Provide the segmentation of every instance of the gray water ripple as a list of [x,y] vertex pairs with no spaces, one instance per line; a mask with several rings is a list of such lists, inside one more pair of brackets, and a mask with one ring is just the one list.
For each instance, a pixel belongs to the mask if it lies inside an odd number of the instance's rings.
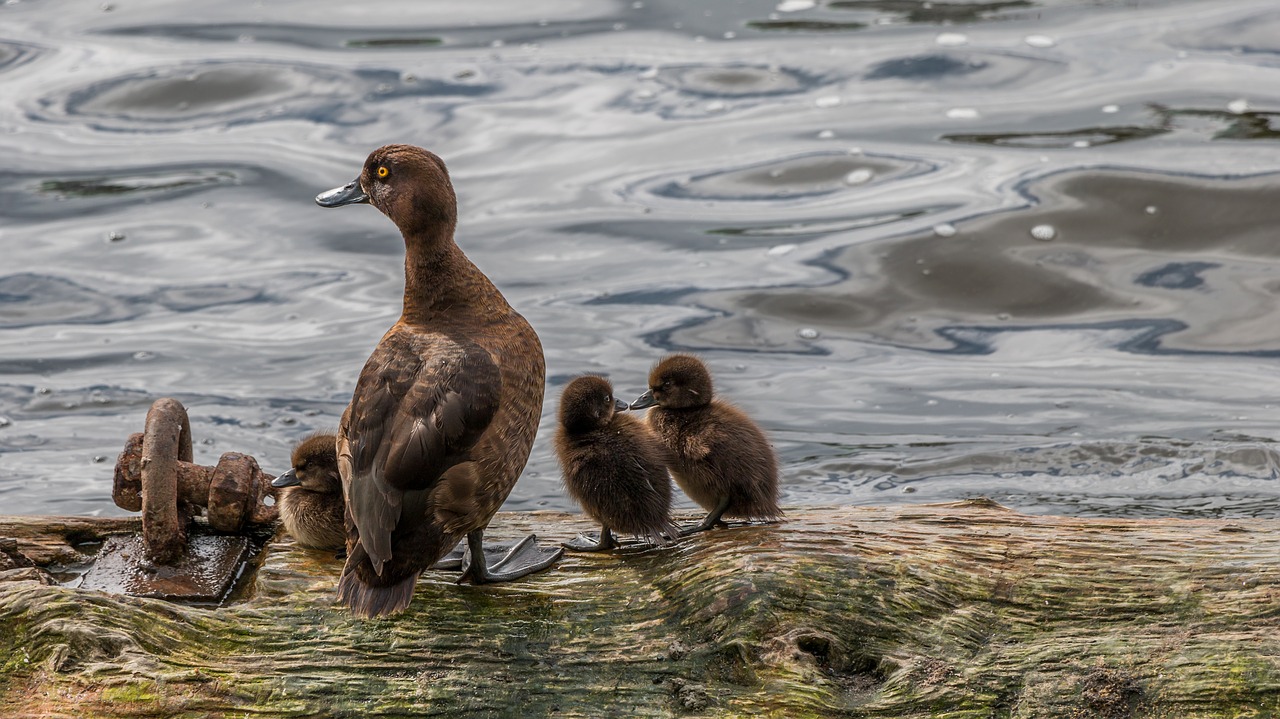
[[729,202],[753,202],[813,198],[920,174],[933,169],[929,164],[891,157],[862,154],[820,152],[801,155],[744,166],[723,169],[652,184],[644,191],[660,197],[685,200],[713,200]]
[[[372,68],[338,71],[322,65],[252,61],[223,61],[194,63],[139,72],[97,81],[86,87],[39,99],[37,117],[44,120],[90,121],[101,130],[136,132],[173,132],[212,127],[225,128],[249,124],[298,120],[341,126],[363,125],[377,121],[376,104],[406,98],[443,99],[454,102],[496,92],[494,85],[406,75],[400,71]],[[351,99],[360,98],[367,109],[356,111]]]

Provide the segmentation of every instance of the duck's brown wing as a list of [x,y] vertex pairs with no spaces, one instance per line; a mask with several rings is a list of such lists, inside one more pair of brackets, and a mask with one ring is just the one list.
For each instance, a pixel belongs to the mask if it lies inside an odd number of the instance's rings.
[[[424,337],[393,328],[374,351],[362,371],[341,433],[340,448],[346,498],[362,544],[377,574],[392,555],[392,536],[401,521],[426,521],[419,517],[406,517],[404,513],[413,507],[421,515],[426,496],[447,469],[469,458],[472,447],[490,423],[499,406],[501,377],[489,353],[475,345],[436,335]],[[414,493],[414,501],[405,503],[405,493]]]

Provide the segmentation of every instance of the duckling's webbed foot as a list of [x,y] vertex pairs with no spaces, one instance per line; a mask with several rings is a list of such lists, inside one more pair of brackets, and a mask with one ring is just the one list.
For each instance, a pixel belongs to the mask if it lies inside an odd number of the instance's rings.
[[715,509],[708,513],[702,522],[697,525],[686,527],[680,528],[680,536],[686,536],[700,532],[709,530],[716,527],[725,527],[730,526],[721,519],[722,516],[729,506],[731,501],[730,497],[726,496],[721,498]]
[[496,562],[490,562],[483,546],[483,529],[471,531],[467,536],[467,548],[462,561],[462,573],[459,584],[468,579],[474,584],[494,583],[514,580],[550,567],[564,554],[561,547],[548,548],[539,547],[536,543],[536,536],[531,534],[520,541],[506,554]]
[[572,550],[586,552],[599,552],[608,551],[618,547],[619,543],[613,535],[609,527],[603,525],[598,538],[586,533],[581,533],[573,540],[563,543],[564,547]]

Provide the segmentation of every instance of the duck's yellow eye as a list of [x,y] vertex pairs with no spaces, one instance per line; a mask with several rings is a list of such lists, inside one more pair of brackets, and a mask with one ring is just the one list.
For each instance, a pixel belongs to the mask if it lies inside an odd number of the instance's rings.
[[380,178],[386,178],[389,174],[389,170],[385,166],[381,166],[377,168],[376,174]]

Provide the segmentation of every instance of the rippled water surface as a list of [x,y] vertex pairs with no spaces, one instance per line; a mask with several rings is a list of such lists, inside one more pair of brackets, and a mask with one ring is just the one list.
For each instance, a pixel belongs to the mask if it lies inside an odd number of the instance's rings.
[[365,357],[400,310],[402,241],[387,220],[368,206],[322,211],[311,197],[353,178],[368,151],[389,141],[426,145],[448,161],[460,197],[460,243],[537,329],[547,350],[549,389],[538,444],[508,509],[567,508],[550,443],[555,404],[565,381],[580,371],[608,372],[622,396],[642,391],[648,365],[668,350],[697,351],[713,366],[720,391],[757,416],[776,440],[787,504],[912,502],[986,495],[1025,511],[1140,516],[1280,516],[1280,9],[1273,0],[742,1],[340,2],[175,3],[156,0],[6,0],[0,10],[0,513],[122,513],[109,500],[113,459],[155,398],[172,394],[190,407],[199,460],[242,450],[278,473],[300,435],[335,426]]

